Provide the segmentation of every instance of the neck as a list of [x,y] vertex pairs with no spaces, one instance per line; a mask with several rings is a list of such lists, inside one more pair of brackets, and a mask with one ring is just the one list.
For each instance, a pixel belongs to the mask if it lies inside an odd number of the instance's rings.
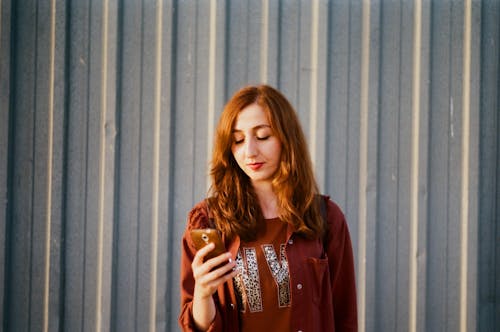
[[254,186],[254,190],[257,196],[263,215],[265,219],[270,219],[278,217],[279,213],[278,212],[277,197],[273,190],[271,184],[265,185]]

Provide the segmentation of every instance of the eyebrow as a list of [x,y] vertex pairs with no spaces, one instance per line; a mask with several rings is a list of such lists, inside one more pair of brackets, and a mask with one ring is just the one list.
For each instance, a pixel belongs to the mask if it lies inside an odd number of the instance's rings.
[[[258,130],[264,128],[271,128],[271,126],[266,124],[263,124],[261,125],[256,126],[250,129],[254,130]],[[240,129],[234,129],[233,128],[232,133],[238,132],[242,132],[242,130]]]

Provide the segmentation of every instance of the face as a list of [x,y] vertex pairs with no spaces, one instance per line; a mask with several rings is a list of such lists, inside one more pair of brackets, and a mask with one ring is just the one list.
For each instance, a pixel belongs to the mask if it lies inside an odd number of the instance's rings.
[[250,178],[254,186],[264,183],[270,183],[279,166],[281,157],[281,141],[275,136],[264,111],[258,104],[254,103],[241,110],[236,120],[233,130],[233,136],[232,153],[239,166]]

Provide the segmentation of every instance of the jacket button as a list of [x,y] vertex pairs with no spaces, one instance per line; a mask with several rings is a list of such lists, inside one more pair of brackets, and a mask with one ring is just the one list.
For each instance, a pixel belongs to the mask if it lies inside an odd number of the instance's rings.
[[288,241],[288,245],[289,243],[290,245],[293,244],[293,239],[291,239]]
[[231,309],[235,310],[234,309],[234,305],[232,302],[230,305]]
[[300,290],[304,287],[303,286],[300,282],[298,285],[297,283],[297,289]]

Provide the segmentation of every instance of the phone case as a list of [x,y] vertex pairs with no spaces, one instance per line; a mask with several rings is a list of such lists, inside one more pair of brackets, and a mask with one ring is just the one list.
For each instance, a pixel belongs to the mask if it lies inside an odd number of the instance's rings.
[[206,229],[195,229],[191,230],[191,237],[196,248],[198,250],[211,242],[215,244],[215,248],[205,256],[205,260],[215,257],[227,251],[223,243],[218,231],[215,229],[208,228]]

